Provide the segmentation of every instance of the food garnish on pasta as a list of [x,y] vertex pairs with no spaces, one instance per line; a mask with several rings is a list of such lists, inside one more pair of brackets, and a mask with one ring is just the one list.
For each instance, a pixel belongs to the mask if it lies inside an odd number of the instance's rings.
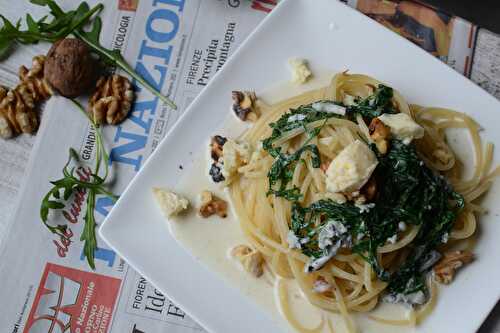
[[[452,110],[408,104],[396,90],[368,76],[344,72],[335,75],[329,85],[271,105],[258,100],[252,106],[260,116],[240,138],[212,137],[211,179],[228,187],[233,210],[248,241],[248,253],[260,252],[265,263],[264,270],[269,270],[276,279],[281,302],[287,302],[286,291],[279,278],[294,279],[309,302],[322,309],[339,313],[345,317],[347,327],[354,332],[355,326],[350,317],[350,312],[370,312],[381,301],[406,304],[411,310],[411,316],[402,319],[370,317],[376,320],[394,324],[415,324],[430,312],[435,302],[435,282],[450,283],[459,267],[471,261],[477,218],[484,210],[478,202],[500,172],[499,168],[492,170],[493,144],[482,144],[478,124],[469,116]],[[469,178],[463,179],[461,164],[447,142],[445,132],[449,128],[463,128],[471,138],[474,156],[473,175]],[[287,311],[282,311],[297,330],[306,331]]]

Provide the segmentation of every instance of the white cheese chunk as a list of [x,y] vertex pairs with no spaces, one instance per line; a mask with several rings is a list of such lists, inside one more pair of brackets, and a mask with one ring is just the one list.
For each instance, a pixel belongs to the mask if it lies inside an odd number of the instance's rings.
[[312,108],[317,111],[324,112],[333,113],[344,116],[346,113],[346,108],[342,106],[336,104],[332,102],[324,101],[320,101],[322,102],[316,102],[312,104]]
[[396,138],[403,141],[403,143],[408,144],[414,139],[418,139],[424,137],[424,128],[415,122],[408,114],[402,113],[398,113],[396,114],[384,114],[378,117],[385,125],[389,126],[392,135]]
[[377,166],[378,162],[374,153],[366,144],[359,140],[356,140],[343,149],[330,164],[326,172],[326,182],[327,190],[331,192],[352,192],[357,191],[366,183]]
[[397,242],[398,238],[398,234],[397,233],[392,236],[388,238],[387,237],[387,242],[391,244],[395,244]]
[[187,209],[189,205],[189,201],[185,198],[171,191],[165,189],[159,188],[152,188],[153,194],[161,210],[165,217],[169,219],[183,211]]
[[302,114],[295,114],[293,115],[288,118],[288,122],[300,121],[306,118],[306,116]]
[[339,237],[343,234],[347,232],[347,229],[341,222],[333,220],[328,220],[321,230],[318,235],[318,247],[321,249],[325,249],[333,244],[333,237]]
[[388,294],[384,296],[382,300],[385,302],[390,303],[405,303],[411,305],[420,305],[425,303],[427,299],[425,295],[422,291],[418,291],[416,292],[404,295],[403,293],[393,294]]
[[369,210],[375,207],[375,203],[363,204],[359,203],[355,203],[355,206],[359,209],[360,213],[363,213],[371,211]]
[[441,240],[442,243],[445,244],[448,242],[449,238],[449,234],[447,232],[443,234]]
[[401,231],[406,231],[407,227],[406,223],[402,221],[401,220],[398,224],[398,229]]
[[312,73],[309,68],[306,60],[302,59],[294,58],[288,60],[292,75],[292,82],[298,84],[302,84],[306,82],[312,75]]
[[225,179],[225,185],[229,185],[237,174],[238,172],[238,168],[245,165],[250,161],[252,153],[251,148],[249,144],[244,142],[239,143],[229,138],[223,146],[222,159],[223,166],[222,170],[222,174]]
[[300,240],[291,229],[289,232],[287,236],[287,241],[290,249],[301,249],[301,244]]

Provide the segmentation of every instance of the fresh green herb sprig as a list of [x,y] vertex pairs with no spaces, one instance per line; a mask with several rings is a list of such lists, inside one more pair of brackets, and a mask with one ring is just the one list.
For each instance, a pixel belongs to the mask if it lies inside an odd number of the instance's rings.
[[[119,67],[171,108],[176,110],[176,105],[168,98],[162,94],[132,68],[123,57],[119,50],[108,49],[101,45],[99,41],[102,27],[102,19],[98,16],[104,8],[104,4],[98,4],[92,8],[85,2],[80,3],[77,9],[66,12],[53,0],[30,0],[31,3],[41,6],[47,6],[53,19],[47,23],[47,15],[38,20],[33,19],[31,15],[27,13],[26,20],[27,30],[21,30],[21,20],[18,20],[15,25],[2,15],[0,17],[3,21],[3,25],[0,29],[0,59],[7,57],[14,43],[29,44],[34,44],[40,41],[53,42],[66,37],[71,34],[84,42],[105,62],[109,65]],[[86,25],[92,25],[89,31],[83,30]]]
[[[63,178],[50,182],[53,186],[42,199],[40,210],[40,217],[45,226],[52,232],[60,236],[65,238],[67,226],[63,224],[52,226],[48,221],[50,210],[59,210],[65,207],[64,203],[76,192],[83,191],[87,194],[86,207],[84,218],[84,228],[80,238],[84,243],[84,254],[91,268],[95,270],[94,254],[97,247],[96,232],[95,234],[96,223],[94,211],[97,196],[102,195],[107,196],[116,201],[119,197],[106,189],[104,184],[109,172],[109,157],[104,147],[102,134],[99,127],[92,118],[90,118],[81,105],[76,100],[72,100],[78,109],[88,118],[95,130],[96,134],[96,142],[95,169],[90,175],[90,180],[81,180],[78,175],[75,175],[76,166],[79,162],[79,157],[77,152],[71,147],[69,151],[69,157],[62,170]],[[101,165],[104,165],[104,174],[100,176]]]

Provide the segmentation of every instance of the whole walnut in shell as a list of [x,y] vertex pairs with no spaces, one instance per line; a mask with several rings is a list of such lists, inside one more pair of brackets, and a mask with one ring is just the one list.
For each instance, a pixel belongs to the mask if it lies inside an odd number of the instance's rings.
[[46,57],[44,69],[44,77],[52,86],[56,90],[63,96],[68,97],[76,97],[81,95],[88,91],[91,86],[95,83],[97,62],[92,56],[89,47],[82,41],[78,39],[67,38],[58,41],[53,44]]

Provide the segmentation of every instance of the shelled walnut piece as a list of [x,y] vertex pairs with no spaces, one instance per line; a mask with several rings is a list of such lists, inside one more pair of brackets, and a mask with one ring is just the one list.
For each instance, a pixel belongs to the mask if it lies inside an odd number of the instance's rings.
[[231,256],[237,259],[242,265],[244,269],[255,277],[259,277],[263,275],[263,270],[264,258],[260,252],[246,245],[238,245],[231,250]]
[[218,216],[223,218],[227,217],[227,202],[219,198],[209,191],[203,191],[201,194],[201,206],[199,210],[199,214],[204,218],[217,214]]
[[28,70],[25,66],[21,66],[19,70],[19,78],[21,82],[13,89],[8,89],[0,86],[0,137],[6,139],[11,138],[21,133],[33,133],[38,127],[38,120],[35,111],[36,104],[46,100],[53,95],[53,90],[43,77],[45,56],[34,56],[32,64],[32,68]]
[[130,110],[135,97],[130,81],[127,78],[120,75],[115,74],[108,77],[102,77],[98,80],[94,94],[90,97],[88,112],[97,124],[110,124],[115,125],[121,123],[127,116]]
[[465,264],[470,263],[473,259],[473,254],[468,251],[452,251],[444,253],[443,257],[434,267],[434,275],[436,280],[440,283],[445,284],[449,284],[453,280],[456,270],[461,267]]
[[373,118],[369,126],[370,135],[371,139],[375,142],[376,147],[381,154],[386,154],[388,150],[389,141],[391,133],[390,128],[385,125],[382,121],[377,118]]
[[233,106],[232,107],[233,111],[238,118],[243,121],[247,121],[255,122],[259,118],[259,114],[255,105],[257,98],[255,93],[250,91],[232,91]]
[[50,85],[44,77],[45,56],[41,55],[33,57],[32,64],[31,70],[23,66],[20,67],[18,75],[21,82],[15,89],[19,91],[23,98],[30,107],[34,109],[35,104],[49,99],[54,93]]
[[365,197],[367,201],[371,201],[370,202],[374,200],[377,194],[378,189],[377,188],[377,182],[374,176],[372,175],[368,181],[360,190],[361,195]]

